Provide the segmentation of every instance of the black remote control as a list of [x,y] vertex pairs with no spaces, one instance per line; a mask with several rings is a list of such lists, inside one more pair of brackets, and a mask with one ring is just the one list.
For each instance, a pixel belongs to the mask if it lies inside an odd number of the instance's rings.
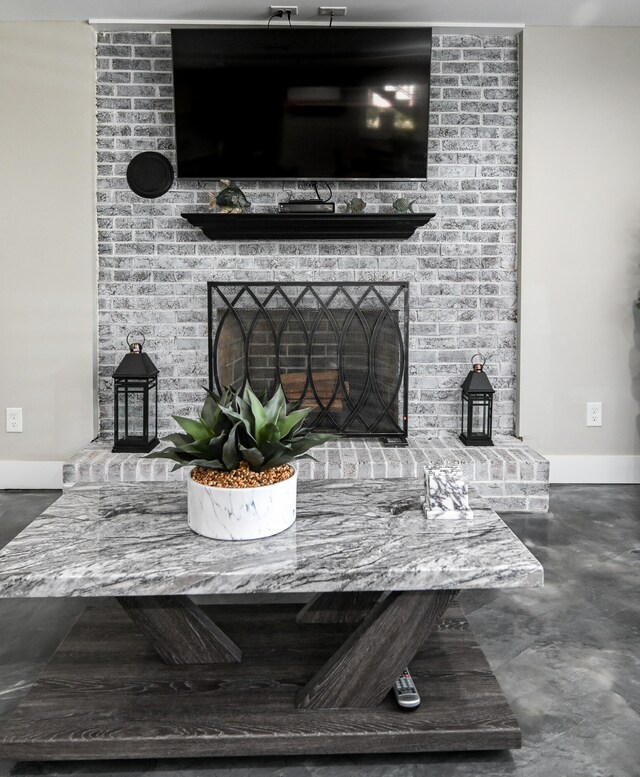
[[394,693],[398,705],[405,709],[414,709],[420,706],[421,700],[411,676],[408,668],[405,668],[401,675],[397,679],[394,685]]

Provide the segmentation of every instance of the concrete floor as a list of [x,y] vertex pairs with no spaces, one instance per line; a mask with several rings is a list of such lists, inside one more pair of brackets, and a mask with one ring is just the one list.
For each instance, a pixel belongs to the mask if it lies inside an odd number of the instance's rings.
[[[73,775],[189,777],[417,777],[640,777],[640,486],[553,486],[549,516],[513,514],[502,516],[545,566],[546,584],[541,590],[467,593],[460,597],[470,622],[523,728],[523,749],[513,752],[298,758],[116,761],[104,762],[24,763],[0,762],[0,775]],[[10,714],[59,643],[81,607],[76,601],[42,600],[0,600],[0,720]],[[58,496],[55,492],[0,492],[0,546],[8,541]]]

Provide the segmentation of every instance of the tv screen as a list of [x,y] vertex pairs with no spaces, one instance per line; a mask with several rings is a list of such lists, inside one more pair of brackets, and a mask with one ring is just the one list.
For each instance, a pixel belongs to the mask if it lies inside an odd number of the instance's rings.
[[272,27],[253,29],[178,29],[172,31],[175,120],[178,177],[193,179],[214,179],[398,180],[425,179],[428,135],[431,30],[427,28],[400,28]]

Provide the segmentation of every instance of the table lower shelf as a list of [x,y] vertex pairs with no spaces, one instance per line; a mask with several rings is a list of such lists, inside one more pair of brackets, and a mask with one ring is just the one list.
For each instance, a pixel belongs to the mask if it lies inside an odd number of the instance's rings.
[[520,747],[521,737],[519,726],[458,604],[452,605],[409,666],[422,698],[422,706],[414,711],[400,711],[390,693],[376,708],[296,709],[294,696],[337,649],[354,627],[336,624],[295,623],[299,605],[274,605],[202,607],[243,650],[241,664],[166,666],[120,607],[92,607],[83,613],[17,711],[0,734],[0,759],[47,760],[364,753],[507,749]]

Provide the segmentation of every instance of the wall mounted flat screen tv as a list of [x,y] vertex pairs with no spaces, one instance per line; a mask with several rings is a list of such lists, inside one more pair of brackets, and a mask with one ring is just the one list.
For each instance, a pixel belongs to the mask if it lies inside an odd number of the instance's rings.
[[175,120],[178,177],[191,179],[362,180],[425,180],[428,133],[431,30],[427,28],[404,28],[274,27],[267,29],[178,29],[172,31]]

